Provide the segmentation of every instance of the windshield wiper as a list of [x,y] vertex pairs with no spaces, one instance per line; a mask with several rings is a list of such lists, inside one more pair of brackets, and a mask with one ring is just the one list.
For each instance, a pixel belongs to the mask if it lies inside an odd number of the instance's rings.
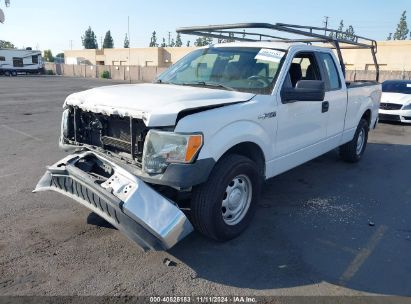
[[177,83],[170,82],[168,81],[164,81],[160,79],[159,79],[153,83],[160,84],[170,84],[174,85]]
[[186,82],[182,83],[182,85],[189,86],[202,86],[207,87],[222,88],[231,91],[235,91],[235,89],[231,87],[224,85],[220,83],[209,82],[201,81],[198,81],[194,82]]

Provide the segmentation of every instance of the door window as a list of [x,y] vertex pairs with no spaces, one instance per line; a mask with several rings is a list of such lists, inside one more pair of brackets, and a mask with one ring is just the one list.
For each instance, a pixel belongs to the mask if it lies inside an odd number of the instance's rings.
[[324,65],[325,71],[327,75],[328,79],[328,89],[331,90],[337,90],[341,88],[341,84],[339,75],[333,59],[331,55],[326,53],[320,53],[320,58]]
[[301,80],[321,80],[321,78],[318,65],[316,61],[313,53],[299,53],[293,58],[284,86],[289,87],[296,87],[297,82]]
[[23,61],[23,59],[21,58],[13,58],[13,66],[16,67],[22,67],[24,66]]

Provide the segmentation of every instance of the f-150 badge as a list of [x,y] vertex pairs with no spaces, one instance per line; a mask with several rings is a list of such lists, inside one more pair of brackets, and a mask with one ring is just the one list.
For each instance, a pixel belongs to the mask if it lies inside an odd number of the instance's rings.
[[270,113],[265,113],[259,116],[258,115],[258,119],[265,119],[272,118],[276,117],[276,112],[268,112]]

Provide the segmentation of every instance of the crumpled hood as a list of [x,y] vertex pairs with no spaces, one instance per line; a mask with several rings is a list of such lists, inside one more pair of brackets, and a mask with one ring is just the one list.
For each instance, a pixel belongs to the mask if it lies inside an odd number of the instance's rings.
[[230,91],[186,86],[182,86],[162,84],[128,84],[126,85],[120,85],[100,87],[73,94],[67,97],[64,106],[68,105],[77,106],[83,110],[108,115],[112,115],[129,116],[135,118],[143,119],[147,126],[168,126],[175,125],[178,114],[184,110],[228,104],[247,101],[254,97],[255,94]]
[[385,103],[389,103],[400,104],[405,105],[411,103],[411,95],[407,94],[397,93],[382,92],[381,102]]

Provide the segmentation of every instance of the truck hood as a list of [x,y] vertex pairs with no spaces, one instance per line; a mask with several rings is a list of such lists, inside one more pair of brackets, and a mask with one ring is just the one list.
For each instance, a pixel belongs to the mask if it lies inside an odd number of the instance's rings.
[[144,120],[146,126],[170,126],[175,125],[179,113],[186,110],[207,109],[235,103],[248,101],[253,98],[255,94],[213,89],[197,87],[170,85],[166,84],[134,84],[130,85],[120,85],[100,87],[73,94],[67,97],[64,106],[77,106],[83,110],[108,115],[112,115],[127,116]]
[[405,105],[411,103],[411,95],[409,94],[395,93],[383,92],[381,98],[381,102],[385,103],[389,103],[400,104]]

